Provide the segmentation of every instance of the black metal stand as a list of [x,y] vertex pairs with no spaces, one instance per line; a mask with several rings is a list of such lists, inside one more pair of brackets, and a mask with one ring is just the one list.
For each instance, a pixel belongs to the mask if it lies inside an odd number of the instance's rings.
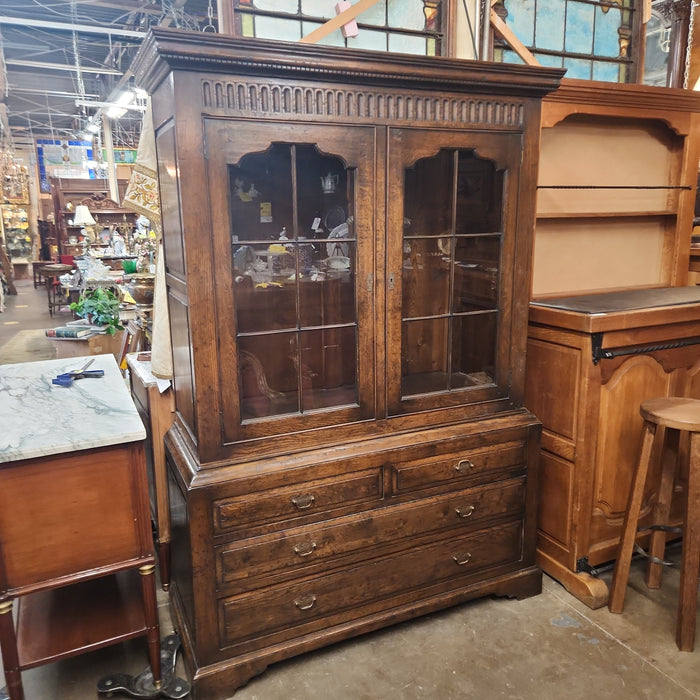
[[111,698],[114,693],[124,693],[132,697],[149,699],[163,697],[178,700],[188,695],[190,691],[190,684],[175,676],[176,656],[181,643],[178,634],[173,634],[166,637],[161,643],[161,657],[162,679],[160,687],[154,685],[152,672],[149,667],[136,677],[128,674],[118,673],[102,678],[97,685],[97,691]]

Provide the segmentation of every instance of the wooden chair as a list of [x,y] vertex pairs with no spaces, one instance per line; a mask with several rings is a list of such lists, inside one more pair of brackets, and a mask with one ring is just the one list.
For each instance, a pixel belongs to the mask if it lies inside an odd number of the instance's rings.
[[660,587],[662,562],[666,538],[664,527],[668,525],[670,508],[679,462],[680,435],[684,432],[689,435],[689,453],[687,482],[685,494],[681,571],[676,629],[676,644],[681,651],[692,651],[694,647],[698,585],[698,576],[700,569],[700,399],[672,397],[651,399],[641,403],[640,410],[644,423],[640,456],[632,482],[613,576],[608,605],[610,612],[622,613],[646,479],[652,458],[654,442],[658,427],[667,433],[665,447],[662,453],[661,476],[658,499],[653,516],[654,527],[649,546],[649,565],[646,584],[653,588]]

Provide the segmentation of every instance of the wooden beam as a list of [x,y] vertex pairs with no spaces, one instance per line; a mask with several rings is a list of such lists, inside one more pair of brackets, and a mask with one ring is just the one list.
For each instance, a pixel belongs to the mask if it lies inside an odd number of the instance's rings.
[[231,0],[216,0],[217,12],[218,33],[230,35],[235,35],[233,8]]
[[502,37],[506,40],[511,47],[526,64],[532,66],[540,66],[539,62],[498,15],[491,7],[490,14],[490,22],[494,29],[500,33]]
[[300,39],[298,43],[315,43],[324,38],[337,29],[354,19],[360,14],[377,3],[380,0],[360,0],[348,9],[342,12],[335,17],[329,20],[306,36]]

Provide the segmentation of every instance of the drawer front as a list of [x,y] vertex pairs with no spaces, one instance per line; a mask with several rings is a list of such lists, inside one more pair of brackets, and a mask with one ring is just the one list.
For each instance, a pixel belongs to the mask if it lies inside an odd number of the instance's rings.
[[443,583],[443,590],[453,590],[479,576],[484,569],[520,560],[522,523],[517,522],[433,543],[356,567],[293,585],[280,586],[263,592],[222,599],[219,604],[220,640],[223,647],[246,641],[260,640],[256,646],[272,644],[368,614],[379,609],[388,609],[420,597],[419,589]]
[[398,493],[451,483],[476,479],[494,478],[498,472],[524,470],[526,465],[526,445],[524,441],[514,441],[499,444],[489,448],[449,453],[418,460],[397,462],[393,465],[394,489]]
[[260,584],[260,578],[290,575],[306,575],[313,572],[308,570],[331,566],[336,558],[344,556],[366,559],[381,554],[381,547],[400,547],[409,538],[412,544],[417,537],[451,528],[472,529],[496,518],[515,518],[523,513],[525,493],[525,479],[521,478],[486,487],[469,489],[456,493],[399,506],[389,507],[356,516],[341,518],[326,526],[309,526],[219,547],[216,551],[217,585],[229,592],[249,590]]
[[314,514],[321,514],[344,506],[363,502],[370,503],[383,498],[382,468],[376,468],[342,475],[335,477],[306,482],[291,486],[217,501],[213,505],[214,527],[217,532],[229,531],[258,524],[267,524],[277,521],[284,521]]

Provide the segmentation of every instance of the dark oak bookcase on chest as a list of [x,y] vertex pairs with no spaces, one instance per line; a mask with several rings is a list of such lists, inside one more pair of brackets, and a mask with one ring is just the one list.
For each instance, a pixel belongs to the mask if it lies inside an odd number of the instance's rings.
[[541,98],[558,86],[561,71],[365,52],[154,29],[133,65],[139,84],[152,94],[158,157],[175,379],[176,419],[166,438],[172,525],[172,602],[198,697],[224,697],[275,661],[486,594],[526,597],[541,591],[541,573],[535,565],[535,504],[540,422],[522,406]]

